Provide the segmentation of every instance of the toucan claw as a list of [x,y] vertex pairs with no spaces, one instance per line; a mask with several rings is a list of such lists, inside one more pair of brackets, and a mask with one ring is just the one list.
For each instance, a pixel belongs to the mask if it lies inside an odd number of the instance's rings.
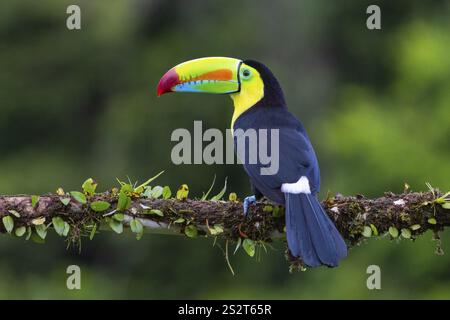
[[244,216],[247,216],[249,205],[254,204],[256,202],[256,198],[255,195],[253,195],[245,198],[243,202]]

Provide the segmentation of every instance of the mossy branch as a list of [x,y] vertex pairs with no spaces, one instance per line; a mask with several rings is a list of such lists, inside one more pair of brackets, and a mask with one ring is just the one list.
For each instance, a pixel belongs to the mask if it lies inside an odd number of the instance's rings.
[[[4,221],[0,225],[0,232],[4,233],[8,232],[15,236],[34,237],[34,240],[44,239],[48,228],[53,227],[57,233],[68,238],[72,242],[79,241],[82,236],[93,236],[98,230],[109,226],[118,233],[122,232],[123,226],[128,227],[140,238],[144,230],[148,232],[186,235],[190,237],[205,235],[222,237],[228,240],[250,239],[254,242],[267,242],[284,236],[284,208],[266,201],[258,202],[250,207],[250,212],[247,218],[243,217],[242,203],[237,201],[209,201],[169,198],[170,199],[148,198],[130,191],[124,201],[118,190],[98,194],[66,193],[44,195],[39,197],[26,195],[0,196],[0,218]],[[387,193],[381,197],[369,200],[363,196],[344,196],[338,195],[324,200],[323,205],[329,215],[350,246],[358,243],[364,238],[375,236],[387,235],[391,238],[413,239],[429,230],[437,232],[450,225],[449,193],[445,195],[434,189],[427,192],[406,192],[402,194]]]

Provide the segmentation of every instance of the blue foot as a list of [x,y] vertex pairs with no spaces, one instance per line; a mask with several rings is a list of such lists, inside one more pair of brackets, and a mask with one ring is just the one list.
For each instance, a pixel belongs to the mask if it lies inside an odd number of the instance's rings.
[[256,198],[253,194],[253,196],[249,196],[245,198],[243,203],[244,215],[245,217],[247,214],[249,205],[254,203],[256,202]]

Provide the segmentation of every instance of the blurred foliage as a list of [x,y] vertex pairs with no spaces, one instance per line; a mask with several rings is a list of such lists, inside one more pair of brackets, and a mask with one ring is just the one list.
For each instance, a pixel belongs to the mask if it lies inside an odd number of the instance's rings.
[[[406,180],[415,190],[425,189],[425,181],[444,190],[449,189],[450,129],[450,26],[448,2],[444,1],[377,1],[382,10],[382,31],[370,31],[365,27],[366,9],[370,1],[347,0],[343,2],[317,1],[186,1],[140,0],[88,1],[48,0],[38,1],[9,1],[0,2],[0,194],[22,193],[37,194],[53,191],[60,186],[68,190],[78,189],[86,177],[93,176],[104,185],[114,185],[116,177],[143,180],[164,168],[167,172],[157,180],[174,188],[185,182],[190,185],[190,195],[199,197],[207,190],[214,175],[222,182],[228,175],[228,188],[242,198],[250,192],[246,175],[240,165],[176,166],[170,162],[170,134],[176,128],[193,128],[193,120],[203,120],[204,127],[228,128],[233,107],[228,96],[172,95],[156,98],[156,85],[162,73],[177,63],[197,57],[217,55],[257,59],[268,65],[281,81],[290,108],[304,123],[316,148],[322,170],[323,192],[362,193],[373,197],[389,190],[401,191]],[[381,239],[351,250],[349,258],[337,269],[317,269],[293,275],[288,274],[281,242],[259,264],[240,254],[231,259],[238,276],[232,277],[219,249],[211,247],[213,241],[162,236],[148,236],[139,241],[104,232],[92,242],[83,241],[81,254],[69,249],[54,235],[44,247],[3,236],[0,242],[0,298],[417,298],[450,298],[450,255],[435,256],[430,234],[417,241],[398,244]],[[82,7],[82,31],[67,31],[65,23],[67,5],[75,3]],[[72,263],[82,267],[82,291],[66,290],[66,267]],[[380,265],[382,272],[382,291],[369,291],[366,287],[366,267],[371,264]],[[443,234],[444,251],[450,244],[447,232]]]

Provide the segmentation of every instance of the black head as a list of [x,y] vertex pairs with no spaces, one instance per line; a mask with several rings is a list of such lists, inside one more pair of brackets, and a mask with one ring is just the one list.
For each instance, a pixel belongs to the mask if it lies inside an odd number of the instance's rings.
[[278,81],[271,71],[263,64],[257,61],[253,60],[243,60],[245,64],[254,68],[259,72],[264,83],[264,97],[257,103],[264,106],[273,107],[285,107],[286,105],[284,95],[280,85]]

